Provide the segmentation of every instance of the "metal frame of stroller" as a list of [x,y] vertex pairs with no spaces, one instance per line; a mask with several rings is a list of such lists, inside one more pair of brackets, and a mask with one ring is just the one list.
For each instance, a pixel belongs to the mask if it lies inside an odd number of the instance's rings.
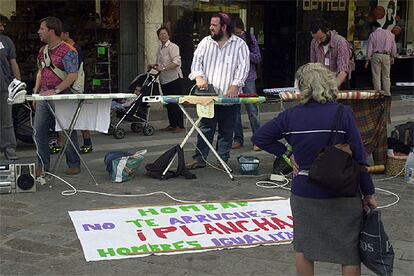
[[[116,139],[123,139],[126,135],[126,130],[120,126],[124,122],[126,117],[130,116],[137,120],[135,121],[129,122],[132,131],[136,133],[142,131],[145,136],[152,136],[155,130],[153,126],[149,124],[150,104],[145,112],[144,118],[136,114],[139,112],[140,105],[148,104],[141,99],[145,96],[153,96],[154,89],[154,85],[158,84],[156,80],[159,74],[159,71],[155,74],[151,73],[151,69],[145,73],[139,75],[130,83],[129,88],[130,92],[134,92],[136,88],[139,84],[138,82],[140,77],[147,76],[141,85],[142,91],[145,86],[150,87],[150,91],[149,95],[144,95],[143,91],[130,106],[120,119],[115,125],[111,124],[108,131],[108,134],[112,134]],[[159,87],[158,92],[159,94]]]

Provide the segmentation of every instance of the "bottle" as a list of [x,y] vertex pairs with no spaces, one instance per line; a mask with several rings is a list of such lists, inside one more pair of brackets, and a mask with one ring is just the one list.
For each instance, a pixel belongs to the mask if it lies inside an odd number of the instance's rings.
[[414,153],[412,152],[410,152],[406,161],[405,166],[405,180],[407,183],[414,184]]

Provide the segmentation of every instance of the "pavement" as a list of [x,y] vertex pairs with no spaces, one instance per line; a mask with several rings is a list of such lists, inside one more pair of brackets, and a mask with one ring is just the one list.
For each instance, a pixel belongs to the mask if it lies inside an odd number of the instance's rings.
[[[116,208],[130,206],[175,204],[171,199],[160,195],[124,198],[85,193],[80,193],[70,196],[63,196],[60,192],[71,189],[62,182],[56,180],[45,185],[38,184],[35,193],[0,194],[0,275],[179,275],[296,275],[294,253],[292,245],[276,245],[188,254],[153,256],[108,261],[86,262],[81,246],[67,211]],[[87,190],[126,195],[147,193],[162,190],[179,199],[215,201],[238,199],[248,199],[273,196],[289,197],[289,191],[278,189],[265,189],[257,187],[255,183],[265,177],[236,177],[235,181],[231,181],[225,174],[210,167],[194,171],[197,176],[196,180],[186,180],[179,178],[162,181],[148,178],[142,164],[137,175],[132,181],[117,184],[111,182],[104,168],[103,158],[106,152],[116,150],[133,150],[148,149],[145,162],[152,162],[166,150],[182,141],[184,133],[175,134],[158,131],[152,136],[145,136],[141,133],[132,133],[126,124],[127,136],[120,140],[101,134],[93,134],[94,151],[83,156],[99,184],[95,185],[83,167],[80,175],[69,177],[64,175],[65,165],[60,166],[57,174],[74,185],[79,190]],[[380,181],[390,176],[381,174],[373,176],[376,187],[391,191],[400,197],[399,202],[393,206],[382,210],[382,219],[395,251],[394,275],[413,275],[414,267],[414,186],[406,183],[401,176]],[[229,164],[238,175],[237,156],[241,154],[255,155],[261,159],[259,174],[267,174],[271,172],[273,157],[264,152],[254,152],[250,141],[251,131],[245,128],[245,145],[240,149],[232,151]],[[388,133],[394,125],[414,119],[414,102],[402,101],[399,96],[394,96],[392,104],[392,123]],[[33,145],[20,143],[18,147],[19,162],[34,162],[35,150]],[[315,268],[316,275],[341,275],[340,265],[316,263]],[[263,104],[261,108],[261,122],[263,123],[274,117],[280,110],[280,104]],[[151,122],[157,130],[167,125],[166,110],[159,109],[151,112]],[[380,206],[394,202],[395,197],[377,190],[377,195]],[[196,138],[192,136],[184,148],[185,157],[188,162],[193,152]],[[362,275],[375,275],[363,266]],[[243,115],[244,126],[248,126],[246,113]],[[210,155],[208,160],[215,164],[214,158]],[[190,108],[190,113],[194,115],[195,111]]]

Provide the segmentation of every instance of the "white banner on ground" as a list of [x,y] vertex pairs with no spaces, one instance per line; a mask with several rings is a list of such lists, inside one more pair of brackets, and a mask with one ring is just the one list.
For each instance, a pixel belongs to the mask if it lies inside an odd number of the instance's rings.
[[193,204],[162,206],[152,206],[128,208],[69,212],[82,246],[87,261],[107,260],[146,256],[151,255],[190,253],[220,249],[274,244],[289,243],[293,240],[293,226],[289,200],[285,198],[277,198],[254,201],[237,201],[213,203]]

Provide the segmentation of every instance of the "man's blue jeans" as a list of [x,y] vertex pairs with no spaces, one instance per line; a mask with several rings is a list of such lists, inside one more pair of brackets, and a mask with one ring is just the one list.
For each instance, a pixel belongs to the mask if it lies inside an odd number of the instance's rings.
[[[243,104],[245,105],[248,116],[253,134],[255,133],[258,128],[260,128],[260,124],[258,107],[257,104]],[[243,128],[241,118],[241,105],[237,105],[238,108],[236,116],[234,131],[234,136],[233,141],[239,143],[243,145],[244,141]],[[243,93],[256,93],[256,89],[254,80],[250,82],[245,82],[245,86],[243,88]]]
[[[214,135],[218,125],[218,131],[217,144],[216,149],[218,154],[223,161],[227,162],[230,156],[230,152],[232,144],[232,140],[234,128],[234,123],[236,116],[237,109],[240,105],[230,105],[226,106],[222,105],[215,105],[214,110],[215,114],[213,118],[209,119],[204,117],[200,122],[200,128],[210,143],[213,144]],[[207,157],[209,152],[209,148],[200,135],[198,135],[197,144],[197,148],[192,158],[202,164],[206,164],[203,158],[207,160]]]
[[[46,101],[37,101],[34,122],[34,127],[35,131],[34,135],[37,146],[38,156],[38,162],[39,168],[46,170],[50,170],[50,162],[49,139],[49,130],[55,128],[55,119],[53,115],[49,109]],[[76,153],[74,149],[69,142],[65,153],[66,157],[66,161],[69,168],[80,167],[80,158]],[[71,139],[76,147],[79,148],[78,140],[76,131],[74,130],[71,135]],[[50,104],[54,110],[54,105],[52,101]]]

